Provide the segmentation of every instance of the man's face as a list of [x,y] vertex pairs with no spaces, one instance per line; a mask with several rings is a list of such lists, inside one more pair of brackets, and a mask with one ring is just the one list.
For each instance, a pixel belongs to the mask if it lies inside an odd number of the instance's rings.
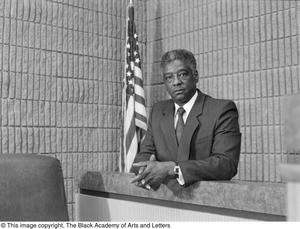
[[180,60],[174,60],[165,66],[162,70],[165,86],[169,94],[175,103],[181,106],[188,102],[195,93],[196,89],[196,84],[198,81],[198,74],[197,70],[192,70],[190,65],[186,64]]

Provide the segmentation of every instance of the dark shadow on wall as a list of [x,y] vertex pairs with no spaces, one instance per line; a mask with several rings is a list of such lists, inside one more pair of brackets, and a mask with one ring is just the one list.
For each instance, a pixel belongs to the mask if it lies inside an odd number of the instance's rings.
[[[283,113],[284,127],[284,133],[285,149],[282,150],[287,152],[287,163],[300,163],[300,140],[299,142],[300,136],[300,119],[299,121],[300,113],[300,94],[296,94],[294,95],[286,96],[282,105],[283,105],[283,109],[281,110],[285,113]],[[285,162],[284,160],[281,162]]]

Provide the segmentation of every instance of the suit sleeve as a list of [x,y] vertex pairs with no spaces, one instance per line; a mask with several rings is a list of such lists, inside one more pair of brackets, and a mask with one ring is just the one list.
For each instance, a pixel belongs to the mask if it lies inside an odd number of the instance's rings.
[[[152,154],[156,154],[156,150],[154,142],[153,134],[152,129],[152,115],[154,107],[153,107],[151,111],[149,116],[148,125],[145,137],[140,146],[139,151],[136,156],[134,162],[147,161],[148,161],[150,157]],[[132,172],[136,173],[137,171],[137,169],[133,167],[132,170]]]
[[232,178],[237,172],[237,168],[239,159],[241,143],[241,136],[238,121],[238,112],[235,104],[229,100],[223,108],[215,124],[214,137],[212,148],[210,156],[206,159],[202,160],[192,160],[179,162],[179,165],[183,174],[183,177],[185,181],[185,185],[188,185],[194,182],[202,180],[228,180]]

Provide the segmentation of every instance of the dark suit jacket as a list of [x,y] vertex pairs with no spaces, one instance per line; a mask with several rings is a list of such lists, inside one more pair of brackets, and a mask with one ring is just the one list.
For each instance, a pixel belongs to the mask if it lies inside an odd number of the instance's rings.
[[176,139],[174,125],[174,112],[175,106],[173,100],[162,101],[154,105],[150,114],[146,136],[140,147],[140,152],[137,154],[135,162],[140,161],[148,160],[151,154],[155,154],[157,161],[177,161],[181,169],[186,186],[199,180],[222,180],[231,179],[237,172],[237,168],[240,154],[241,136],[238,121],[238,112],[234,102],[227,100],[215,99],[199,91],[198,97],[186,121],[182,139],[178,146]]

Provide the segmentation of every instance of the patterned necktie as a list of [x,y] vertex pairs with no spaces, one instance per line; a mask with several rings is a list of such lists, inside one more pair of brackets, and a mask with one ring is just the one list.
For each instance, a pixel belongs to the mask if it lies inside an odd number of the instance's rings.
[[178,116],[178,120],[176,126],[175,132],[176,132],[177,141],[178,145],[179,145],[183,132],[184,126],[183,113],[184,115],[185,111],[183,107],[179,107],[177,111]]

